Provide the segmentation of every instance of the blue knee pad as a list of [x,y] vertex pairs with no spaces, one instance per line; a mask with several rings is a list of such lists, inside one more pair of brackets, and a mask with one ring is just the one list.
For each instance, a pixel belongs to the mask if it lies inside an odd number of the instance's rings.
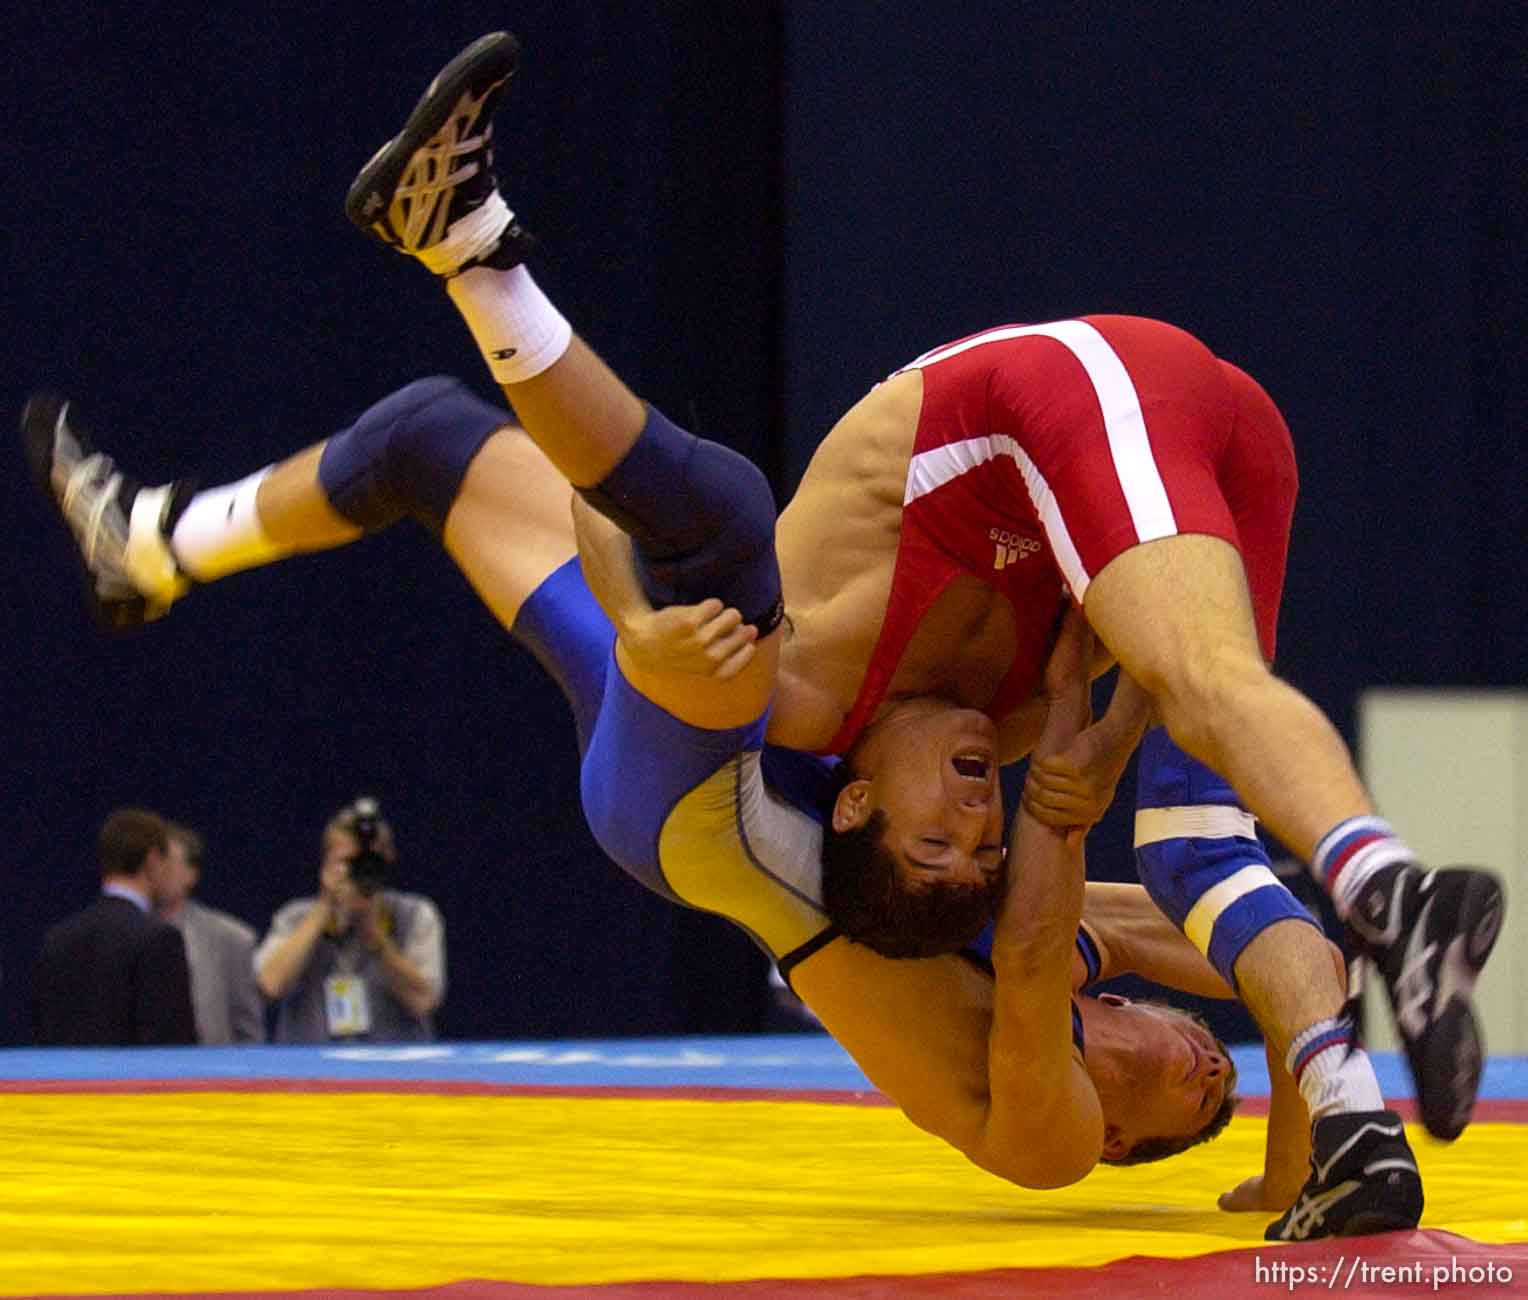
[[483,401],[454,378],[436,376],[416,381],[371,406],[353,425],[329,438],[320,460],[318,477],[332,507],[347,519],[369,531],[384,527],[404,515],[413,515],[439,534],[471,461],[492,432],[513,422],[507,411]]
[[645,592],[656,607],[696,603],[714,596],[738,610],[763,636],[777,626],[783,615],[780,578],[773,543],[776,508],[764,474],[741,454],[677,428],[651,406],[645,426],[631,450],[599,485],[577,489],[586,501],[631,535]]
[[1248,944],[1270,925],[1295,918],[1319,927],[1314,917],[1274,875],[1268,856],[1256,835],[1254,819],[1240,808],[1236,793],[1224,779],[1177,747],[1160,726],[1144,737],[1139,755],[1135,851],[1140,879],[1157,905],[1187,936],[1234,989],[1234,964]]

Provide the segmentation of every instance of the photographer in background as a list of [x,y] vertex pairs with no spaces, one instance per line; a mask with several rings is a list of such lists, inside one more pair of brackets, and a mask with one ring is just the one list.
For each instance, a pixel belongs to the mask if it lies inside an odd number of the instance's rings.
[[444,993],[444,928],[437,906],[425,896],[392,889],[397,857],[392,829],[373,799],[361,798],[331,818],[323,830],[319,897],[295,899],[280,907],[254,957],[256,981],[265,997],[278,1004],[273,1041],[292,1043],[339,1041],[424,1041],[433,1038],[431,1015]]

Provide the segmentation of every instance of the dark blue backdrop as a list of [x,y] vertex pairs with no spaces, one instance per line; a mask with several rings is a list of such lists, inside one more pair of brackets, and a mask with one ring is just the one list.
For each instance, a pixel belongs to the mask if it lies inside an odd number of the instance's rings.
[[[46,382],[74,393],[143,476],[231,479],[330,432],[376,397],[419,373],[452,370],[492,393],[454,312],[420,270],[356,237],[339,208],[350,175],[399,121],[433,68],[479,31],[509,25],[524,38],[527,61],[498,124],[509,201],[546,240],[537,276],[616,369],[677,418],[756,456],[786,497],[822,430],[873,380],[934,343],[1000,322],[1110,309],[1157,315],[1187,326],[1270,388],[1295,430],[1304,481],[1281,640],[1282,668],[1350,730],[1356,692],[1369,683],[1517,685],[1528,642],[1524,466],[1523,16],[1519,5],[1461,5],[1419,18],[1386,6],[1078,7],[1035,20],[1013,5],[594,3],[322,6],[34,5],[7,21],[4,406]],[[0,934],[4,1039],[27,1037],[30,964],[40,928],[90,895],[94,828],[114,804],[144,802],[203,828],[213,845],[205,896],[262,926],[279,901],[312,886],[318,826],[357,791],[377,792],[398,826],[407,877],[439,900],[449,922],[451,990],[440,1024],[455,1036],[749,1029],[762,1014],[762,962],[727,926],[661,905],[600,858],[577,817],[574,750],[556,693],[416,527],[209,587],[143,634],[112,641],[93,629],[14,449],[0,483],[9,634],[4,653],[6,919]],[[1100,835],[1096,873],[1121,875],[1123,820]]]

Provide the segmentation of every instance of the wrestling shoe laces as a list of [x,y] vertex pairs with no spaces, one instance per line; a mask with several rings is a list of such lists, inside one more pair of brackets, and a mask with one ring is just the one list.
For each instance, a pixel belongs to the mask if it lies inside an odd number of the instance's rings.
[[1357,948],[1384,980],[1396,1026],[1414,1080],[1422,1121],[1431,1135],[1447,1141],[1457,1138],[1470,1121],[1483,1072],[1485,1051],[1472,1004],[1473,987],[1499,935],[1505,902],[1501,881],[1491,872],[1473,867],[1452,867],[1424,872],[1410,866],[1384,869],[1362,887],[1349,913],[1348,926]]
[[1409,1229],[1418,1225],[1424,1201],[1420,1176],[1399,1116],[1390,1110],[1330,1114],[1317,1122],[1313,1130],[1310,1175],[1290,1209],[1266,1229],[1265,1239],[1291,1241]]
[[70,532],[86,580],[87,598],[96,617],[107,627],[124,628],[160,617],[190,585],[178,566],[165,538],[191,496],[190,483],[174,483],[147,489],[119,469],[109,455],[96,449],[82,428],[69,401],[54,393],[35,394],[23,408],[21,426],[24,448],[38,485]]
[[519,44],[510,33],[496,32],[480,38],[455,57],[430,84],[398,135],[384,144],[358,174],[347,195],[346,212],[352,223],[402,253],[416,257],[435,275],[449,277],[478,264],[508,269],[524,259],[535,239],[519,225],[498,191],[493,165],[493,115],[518,59]]

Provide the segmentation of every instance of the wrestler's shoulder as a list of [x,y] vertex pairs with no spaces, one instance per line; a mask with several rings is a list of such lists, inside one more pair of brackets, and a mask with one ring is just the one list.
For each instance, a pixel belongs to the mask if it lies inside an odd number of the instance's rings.
[[875,386],[844,413],[826,436],[813,459],[814,469],[853,476],[858,483],[884,480],[893,484],[899,505],[907,461],[915,440],[922,405],[923,377],[918,371],[904,371]]

